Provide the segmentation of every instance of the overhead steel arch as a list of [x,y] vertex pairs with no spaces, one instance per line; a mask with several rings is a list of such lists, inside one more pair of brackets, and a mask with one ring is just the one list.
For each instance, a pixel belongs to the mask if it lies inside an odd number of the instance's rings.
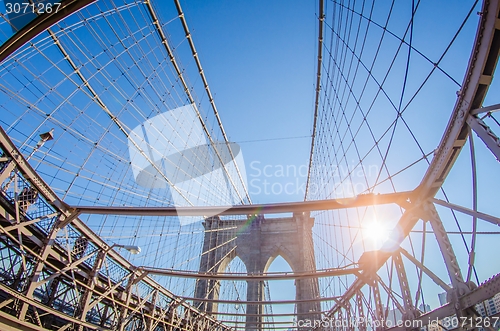
[[[188,280],[222,281],[259,281],[279,279],[355,278],[341,295],[290,301],[299,304],[305,302],[318,306],[325,301],[334,302],[328,311],[317,310],[329,318],[337,319],[368,315],[383,318],[385,308],[379,296],[385,291],[391,296],[406,320],[422,320],[447,317],[456,314],[469,317],[475,305],[500,290],[500,278],[498,274],[477,287],[462,276],[453,252],[453,246],[434,206],[440,205],[500,226],[500,218],[435,198],[453,167],[470,134],[472,128],[484,141],[488,136],[494,143],[487,145],[499,159],[498,138],[485,128],[477,114],[498,109],[498,105],[482,107],[497,65],[500,47],[500,0],[484,0],[471,55],[461,89],[444,133],[423,178],[416,189],[406,192],[375,194],[362,194],[346,198],[287,203],[230,206],[217,215],[245,215],[237,221],[244,223],[260,214],[325,210],[344,210],[391,204],[401,207],[402,215],[396,225],[400,237],[390,244],[398,248],[390,250],[367,251],[357,260],[345,265],[288,274],[265,274],[266,268],[249,275],[214,272],[201,272],[133,265],[112,250],[111,246],[87,227],[82,217],[145,217],[161,216],[174,217],[180,214],[203,216],[225,208],[217,207],[112,206],[81,206],[73,203],[69,205],[59,198],[22,156],[20,152],[2,130],[2,152],[0,163],[0,182],[18,176],[23,185],[33,186],[60,218],[48,239],[53,241],[59,230],[76,229],[83,239],[79,238],[67,245],[66,252],[60,247],[43,246],[43,235],[29,237],[25,229],[35,229],[54,213],[33,218],[26,212],[31,200],[16,198],[24,193],[11,190],[3,205],[11,204],[12,210],[0,230],[9,241],[17,244],[22,252],[27,239],[36,240],[37,245],[26,249],[36,266],[36,271],[31,277],[26,296],[2,285],[0,289],[21,301],[20,317],[32,316],[35,321],[38,310],[61,317],[66,323],[61,329],[70,328],[71,323],[79,327],[94,328],[96,323],[85,320],[87,312],[99,304],[101,300],[119,312],[116,325],[123,329],[129,321],[127,314],[141,312],[141,317],[152,331],[157,323],[170,323],[170,327],[201,329],[229,329],[210,316],[188,305],[185,301],[202,302],[215,306],[219,303],[238,304],[244,301],[190,296],[173,295],[147,276],[151,275]],[[443,280],[401,246],[419,220],[428,221],[436,237],[451,284]],[[78,303],[77,318],[67,316],[33,299],[35,290],[43,284],[59,277],[69,281],[74,270],[79,275],[74,288],[83,289],[84,295]],[[449,295],[451,302],[429,313],[421,313],[412,303],[412,294],[402,257],[410,261],[420,273],[424,273]],[[39,16],[0,47],[0,61],[5,60],[29,40],[64,18],[94,1],[64,1],[64,11]],[[323,57],[325,17],[323,9],[324,1],[320,0],[316,98],[314,108],[313,138],[309,162],[312,166],[321,86],[321,69]],[[189,102],[194,102],[182,69],[177,65],[166,36],[150,2],[145,0],[144,5],[150,14],[155,32],[159,33],[163,49],[174,66],[174,72],[188,96]],[[222,130],[220,119],[198,58],[180,3],[175,0],[177,13],[200,75],[218,124]],[[108,257],[129,273],[117,282],[96,275]],[[63,263],[59,270],[39,281],[38,274],[44,267],[43,257],[45,253],[57,256]],[[378,274],[381,269],[391,263],[401,293],[391,293]],[[281,314],[265,314],[259,309],[261,313],[249,314],[222,312],[220,315],[269,317]],[[140,292],[139,286],[153,289],[142,296],[131,294],[134,286]],[[10,299],[0,303],[0,311],[4,306],[15,311],[15,301]],[[168,308],[154,304],[162,296],[168,298],[171,304]],[[225,259],[214,259],[214,263],[228,263],[234,253],[224,251]],[[93,255],[83,256],[89,243],[97,247]],[[230,247],[226,237],[209,250],[216,250],[220,246]],[[80,259],[93,259],[94,254],[99,256],[96,263],[89,266]],[[246,304],[265,305],[261,300],[247,300]],[[277,245],[270,257],[274,257],[280,251]],[[91,93],[94,101],[100,102],[97,93]],[[236,168],[238,180],[242,181],[242,174]],[[183,316],[175,318],[180,306]],[[189,259],[202,258],[206,252],[202,253]],[[94,283],[94,278],[99,278],[99,289]],[[371,299],[376,303],[373,307],[366,303]],[[424,227],[420,232],[425,236],[428,230]],[[255,245],[255,241],[249,239],[249,245]],[[259,320],[256,324],[270,324]],[[75,267],[83,264],[82,271]],[[221,135],[227,140],[224,130]],[[162,225],[169,224],[166,218]],[[126,280],[130,285],[122,286]]]
[[0,46],[0,62],[2,62],[21,47],[41,33],[45,31],[58,22],[80,10],[90,4],[97,0],[62,0],[60,6],[57,11],[47,12],[41,14],[37,14],[37,16],[25,26],[18,31]]
[[441,187],[467,139],[469,132],[467,121],[471,117],[478,118],[473,112],[483,106],[483,101],[488,91],[498,61],[500,46],[500,28],[499,24],[500,6],[500,1],[494,0],[485,0],[480,14],[481,18],[477,30],[474,45],[463,82],[462,87],[457,93],[458,98],[440,143],[436,150],[435,155],[421,183],[416,191],[420,199],[424,200],[433,197]]
[[[377,273],[391,258],[398,272],[399,284],[403,301],[409,300],[399,309],[404,312],[403,319],[427,321],[437,318],[442,319],[455,313],[459,316],[467,316],[466,310],[488,298],[488,288],[497,288],[492,293],[499,290],[500,275],[495,276],[477,288],[472,283],[465,284],[457,264],[452,245],[433,205],[435,195],[441,188],[470,134],[471,121],[479,121],[477,114],[480,113],[498,61],[500,46],[500,0],[484,0],[472,50],[461,89],[457,93],[457,100],[439,145],[434,152],[434,156],[420,184],[412,193],[410,200],[400,205],[405,210],[394,229],[399,232],[393,246],[399,246],[408,236],[419,220],[429,221],[437,237],[440,250],[445,262],[453,288],[448,290],[452,302],[426,314],[415,313],[417,307],[412,307],[408,284],[399,252],[384,246],[378,251],[365,252],[358,262],[363,271],[361,276],[355,279],[345,291],[337,303],[333,305],[326,315],[331,318],[345,316],[350,313],[350,301],[356,296],[361,294],[362,288],[368,285],[373,296],[377,298],[378,288],[381,283]],[[482,217],[476,210],[461,209],[473,217]],[[461,210],[443,201],[438,202],[452,209]],[[498,225],[497,218],[492,218],[488,215],[489,222]],[[485,108],[485,112],[494,109],[498,109],[498,105]],[[448,287],[442,281],[441,286]],[[459,302],[455,308],[453,302]],[[476,132],[481,137],[483,132]],[[492,150],[493,154],[498,158],[497,154]],[[417,266],[423,270],[425,266]],[[430,273],[431,278],[436,276]],[[318,43],[321,47],[322,40]],[[441,281],[435,278],[437,283]]]

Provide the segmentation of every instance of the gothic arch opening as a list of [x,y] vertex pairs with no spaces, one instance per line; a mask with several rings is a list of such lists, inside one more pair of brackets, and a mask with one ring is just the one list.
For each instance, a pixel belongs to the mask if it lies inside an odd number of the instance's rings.
[[[245,281],[224,280],[219,283],[218,290],[218,300],[231,300],[245,302],[247,294],[247,282]],[[247,269],[243,261],[237,256],[234,257],[223,262],[220,267],[219,272],[228,273],[247,273]],[[245,314],[247,309],[246,305],[242,303],[220,303],[214,307],[214,311],[221,313]],[[229,323],[227,324],[236,328],[243,326],[240,324],[245,323],[245,318],[236,316],[224,315],[219,315],[219,320],[234,321],[234,324]]]
[[[203,224],[206,229],[203,246],[203,252],[200,264],[200,272],[221,272],[229,266],[233,270],[232,261],[237,255],[240,264],[245,265],[247,274],[258,274],[275,271],[280,272],[313,273],[308,277],[290,281],[288,286],[286,281],[277,289],[275,297],[279,298],[281,294],[288,293],[287,300],[299,300],[294,308],[288,307],[288,313],[295,313],[296,320],[305,319],[316,319],[317,312],[320,308],[317,300],[319,296],[318,281],[313,274],[316,269],[312,236],[312,227],[315,221],[306,213],[294,213],[293,217],[265,219],[263,215],[252,217],[252,221],[221,219],[217,217],[207,218]],[[262,322],[267,322],[267,317],[261,315],[269,315],[269,305],[259,303],[270,297],[275,300],[271,294],[271,287],[267,281],[254,279],[241,283],[240,297],[246,282],[246,292],[245,301],[252,302],[246,305],[246,313],[245,330],[249,331],[262,330]],[[198,279],[196,283],[195,298],[201,299],[193,301],[196,307],[203,311],[221,315],[222,311],[216,303],[227,304],[218,294],[226,291],[220,288],[220,281],[215,279]],[[232,302],[233,307],[225,307],[229,309],[235,309],[236,304]],[[291,320],[294,316],[282,316]],[[231,316],[225,315],[224,321]]]
[[[279,281],[270,281],[266,282],[264,295],[266,300],[279,301],[291,301],[296,299],[296,288],[294,280],[281,280]],[[288,316],[276,316],[273,318],[274,322],[278,322],[293,321],[294,317],[293,315],[296,311],[295,304],[274,304],[272,305],[266,306],[266,310],[271,310],[266,313],[281,314],[291,314]],[[266,272],[293,272],[292,268],[288,260],[280,254],[275,255],[270,258],[266,266]],[[265,326],[272,327],[275,326],[271,323]],[[274,325],[279,328],[279,324]]]
[[[285,261],[288,266],[291,270],[290,271],[296,272],[296,269],[295,264],[293,258],[293,253],[289,251],[286,247],[282,246],[275,246],[272,250],[272,252],[269,257],[269,258],[266,263],[263,271],[264,273],[268,272],[270,266],[274,263],[275,259],[279,257]],[[278,272],[280,271],[282,270],[278,270]]]

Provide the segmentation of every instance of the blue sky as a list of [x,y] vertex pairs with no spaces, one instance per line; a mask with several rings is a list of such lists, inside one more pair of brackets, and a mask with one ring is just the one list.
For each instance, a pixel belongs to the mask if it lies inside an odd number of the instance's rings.
[[[182,3],[204,69],[230,140],[241,144],[245,159],[249,183],[259,173],[249,165],[254,161],[253,167],[262,170],[265,165],[272,165],[273,169],[267,168],[268,173],[274,173],[278,165],[307,165],[309,156],[311,139],[307,137],[289,140],[248,141],[282,138],[311,136],[312,128],[317,39],[316,3],[308,1],[295,2],[292,6],[283,1],[224,1],[216,2],[196,1]],[[301,201],[304,194],[274,196],[264,194],[263,178],[261,182],[254,182],[252,198],[254,203],[277,201]],[[260,186],[262,194],[254,194],[260,190],[254,186]],[[273,175],[272,182],[281,180]],[[294,180],[288,177],[285,182]]]
[[[230,140],[241,144],[245,159],[249,189],[253,203],[265,203],[303,200],[312,131],[317,40],[317,3],[309,1],[297,1],[292,4],[284,1],[196,1],[182,3],[184,11],[219,111]],[[269,282],[272,300],[290,300],[295,298],[293,281]],[[270,272],[292,270],[280,256],[270,267]],[[294,309],[293,305],[273,305],[273,313],[291,313]],[[272,184],[277,184],[274,191],[290,182],[288,188],[293,194],[272,194]],[[271,140],[290,137],[302,137],[288,140]],[[274,320],[292,320],[288,317]],[[269,186],[265,186],[264,180],[270,182]],[[301,172],[303,176],[293,176]]]

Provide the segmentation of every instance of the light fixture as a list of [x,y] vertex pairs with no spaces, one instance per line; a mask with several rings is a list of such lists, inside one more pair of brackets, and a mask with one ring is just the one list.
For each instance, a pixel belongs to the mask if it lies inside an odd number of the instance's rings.
[[54,127],[48,132],[46,132],[39,135],[40,136],[40,140],[37,144],[37,146],[38,148],[42,146],[45,142],[52,140],[53,140]]
[[27,157],[26,160],[30,160],[30,159],[46,142],[54,139],[54,129],[53,127],[50,131],[40,134],[40,139],[35,147],[32,151]]
[[126,245],[114,244],[110,247],[112,248],[116,247],[118,248],[122,248],[128,250],[130,253],[135,255],[140,253],[141,252],[141,248],[139,246],[133,245]]

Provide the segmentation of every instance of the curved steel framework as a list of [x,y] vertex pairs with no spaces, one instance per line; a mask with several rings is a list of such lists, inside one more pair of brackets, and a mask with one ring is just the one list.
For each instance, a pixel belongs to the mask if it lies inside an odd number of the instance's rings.
[[[238,329],[245,320],[225,320],[225,316],[245,317],[253,315],[236,312],[220,312],[220,320],[192,307],[188,302],[192,301],[255,305],[297,303],[301,301],[244,302],[238,298],[213,300],[173,294],[151,276],[237,281],[310,278],[315,277],[353,277],[340,295],[319,297],[316,301],[329,305],[321,313],[325,321],[382,321],[374,328],[395,330],[412,329],[425,326],[430,330],[442,329],[443,325],[431,324],[454,316],[461,321],[457,328],[467,330],[490,326],[474,324],[477,318],[493,318],[499,315],[481,316],[476,307],[500,292],[500,273],[477,285],[470,281],[475,257],[474,246],[469,255],[468,271],[465,278],[457,262],[452,243],[435,206],[439,205],[473,217],[475,223],[480,219],[500,227],[500,218],[477,210],[477,203],[470,209],[436,197],[472,132],[476,133],[495,157],[500,161],[500,140],[479,115],[499,110],[498,104],[484,107],[483,103],[497,65],[500,49],[500,0],[485,0],[469,64],[447,127],[421,182],[413,191],[382,194],[362,194],[355,197],[275,204],[205,207],[136,207],[67,205],[51,188],[30,164],[13,142],[4,130],[0,129],[0,181],[2,188],[0,199],[0,298],[0,326],[23,330],[229,330],[231,325]],[[226,210],[218,215],[251,215],[289,212],[335,210],[359,208],[379,204],[393,204],[405,210],[393,230],[393,241],[378,250],[366,251],[348,267],[344,265],[305,274],[295,273],[285,274],[195,273],[182,270],[132,265],[81,220],[84,215],[140,216],[213,215],[214,211]],[[39,16],[0,47],[0,62],[14,55],[16,50],[41,32],[48,30],[54,42],[88,89],[92,97],[126,135],[128,131],[106,106],[49,28],[57,22],[93,1],[63,1],[63,12]],[[444,280],[401,245],[415,230],[427,234],[426,222],[431,226],[449,278]],[[325,87],[320,84],[323,63],[325,3],[321,0],[319,10],[318,66],[313,136],[310,160],[310,171],[313,166],[320,94]],[[189,102],[196,104],[153,6],[149,1],[144,1],[152,22]],[[424,274],[446,293],[447,303],[431,311],[415,307],[422,290],[421,281]],[[228,141],[178,0],[175,5],[205,90],[224,140]],[[310,325],[262,321],[258,329],[266,329],[268,325],[313,329],[328,328],[322,323]],[[398,283],[398,290],[388,286],[379,273],[384,267],[393,271]],[[417,270],[420,279],[416,294],[407,276],[408,265]],[[389,303],[397,308],[402,324],[389,325]],[[200,112],[195,110],[210,144],[215,144]],[[364,323],[343,327],[349,330],[368,330],[368,326]],[[263,313],[261,317],[290,316],[286,314]],[[237,168],[237,177],[229,180],[243,182],[242,175]],[[416,226],[420,219],[424,221],[423,230],[417,230]],[[251,202],[247,192],[241,199]],[[309,187],[311,176],[310,172],[306,181]],[[473,199],[477,202],[476,190]]]
[[[500,32],[499,28],[500,14],[500,1],[485,1],[480,14],[480,20],[473,49],[461,89],[457,93],[458,97],[450,119],[438,148],[434,152],[434,156],[419,186],[412,193],[412,199],[402,206],[405,211],[393,231],[398,235],[390,237],[395,241],[390,244],[399,247],[414,228],[419,220],[429,221],[436,236],[437,242],[449,275],[449,280],[442,280],[404,249],[389,249],[383,246],[381,250],[364,252],[358,262],[363,271],[345,291],[340,300],[329,309],[325,317],[335,319],[365,318],[364,309],[372,307],[372,320],[389,321],[393,325],[382,322],[379,326],[395,330],[425,326],[429,328],[444,328],[441,322],[452,316],[463,322],[453,326],[461,329],[478,328],[472,320],[485,318],[475,308],[500,290],[500,273],[476,287],[470,280],[470,271],[474,264],[474,246],[469,256],[469,273],[465,281],[456,259],[453,246],[434,206],[436,204],[462,212],[474,217],[474,222],[478,218],[500,226],[498,218],[478,212],[475,203],[474,210],[454,205],[442,200],[434,198],[441,188],[467,140],[473,130],[485,143],[498,160],[498,138],[477,115],[483,112],[483,103],[494,74],[499,55]],[[418,303],[420,286],[415,295],[411,292],[402,258],[404,255],[420,273],[424,273],[428,276],[447,293],[448,303],[430,312],[423,311],[414,305],[414,298]],[[398,317],[388,315],[389,310],[380,299],[379,286],[383,288],[389,296],[394,296],[390,289],[376,273],[390,260],[398,278],[401,302],[397,302],[394,298],[388,300],[395,302],[400,315],[400,325],[395,325]],[[371,291],[372,298],[367,298],[362,290],[367,284]],[[484,107],[484,112],[495,110],[497,106]],[[373,306],[364,307],[366,301],[374,301]],[[473,168],[474,177],[477,169]],[[323,41],[320,37],[320,48]],[[474,199],[478,198],[474,192]],[[406,321],[413,322],[406,325]]]
[[4,61],[8,57],[25,44],[61,20],[75,13],[96,0],[86,0],[82,1],[78,0],[67,0],[65,1],[61,1],[61,5],[57,11],[47,12],[37,15],[37,17],[31,21],[0,46],[0,62]]
[[[0,145],[2,151],[1,174],[2,181],[14,171],[14,188],[3,192],[1,203],[0,249],[3,262],[0,289],[4,299],[1,305],[0,319],[3,327],[9,326],[25,330],[54,329],[125,330],[142,326],[152,330],[167,330],[181,328],[198,328],[214,330],[229,329],[218,321],[188,305],[185,299],[176,296],[148,277],[147,273],[135,267],[117,253],[78,219],[72,210],[67,207],[29,165],[4,131],[0,128]],[[16,191],[27,184],[37,190],[36,202]],[[25,205],[34,203],[38,206],[36,214],[25,213]]]

